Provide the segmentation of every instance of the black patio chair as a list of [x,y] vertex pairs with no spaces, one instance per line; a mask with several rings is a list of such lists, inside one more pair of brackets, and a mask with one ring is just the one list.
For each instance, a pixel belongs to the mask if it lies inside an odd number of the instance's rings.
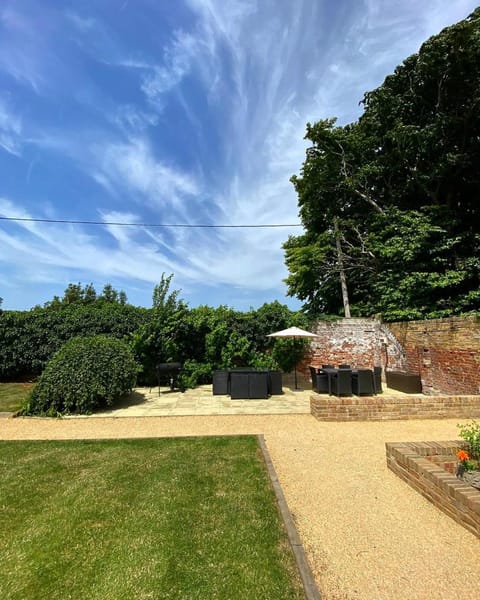
[[269,375],[267,371],[263,372],[249,373],[249,398],[254,399],[264,399],[268,398],[268,381]]
[[351,365],[347,364],[340,364],[339,367],[339,369],[351,369]]
[[329,393],[329,379],[328,374],[321,369],[318,369],[312,366],[309,367],[312,381],[312,389],[318,393]]
[[375,395],[374,375],[372,369],[359,369],[352,374],[352,390],[353,394],[360,396],[361,395]]
[[229,372],[226,370],[217,370],[213,372],[212,390],[214,395],[228,395],[229,391]]
[[331,378],[331,393],[337,396],[346,395],[352,395],[352,369],[340,369],[335,372]]
[[380,366],[374,366],[373,370],[374,374],[374,379],[375,393],[378,394],[383,392],[382,387],[382,367]]
[[312,389],[315,389],[316,378],[317,372],[317,368],[314,367],[310,365],[309,367],[312,385]]
[[316,376],[316,383],[315,388],[318,393],[328,393],[329,391],[329,377],[327,373],[326,372],[322,372],[320,371]]
[[230,395],[232,399],[253,399],[268,398],[268,371],[241,371],[235,370],[230,372]]
[[245,371],[243,372],[236,370],[230,372],[230,393],[231,399],[249,399],[249,372]]
[[283,394],[282,371],[270,371],[268,375],[268,391],[270,395],[279,395]]

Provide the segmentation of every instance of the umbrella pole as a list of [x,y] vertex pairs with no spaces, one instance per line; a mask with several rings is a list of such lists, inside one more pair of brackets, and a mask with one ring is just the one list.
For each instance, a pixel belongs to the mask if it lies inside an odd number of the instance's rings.
[[[296,361],[295,363],[294,372],[295,390],[299,389],[298,388],[297,383],[297,376]],[[294,336],[294,356],[296,356],[296,339]]]

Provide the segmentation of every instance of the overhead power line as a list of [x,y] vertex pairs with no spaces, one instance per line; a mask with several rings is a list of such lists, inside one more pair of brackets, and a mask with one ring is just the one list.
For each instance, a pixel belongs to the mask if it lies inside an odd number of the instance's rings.
[[23,218],[19,217],[10,217],[0,216],[0,220],[9,221],[47,223],[70,224],[97,225],[132,226],[139,227],[162,228],[270,228],[293,227],[302,227],[301,223],[265,224],[193,224],[171,223],[149,223],[127,222],[97,221],[72,220],[66,219]]

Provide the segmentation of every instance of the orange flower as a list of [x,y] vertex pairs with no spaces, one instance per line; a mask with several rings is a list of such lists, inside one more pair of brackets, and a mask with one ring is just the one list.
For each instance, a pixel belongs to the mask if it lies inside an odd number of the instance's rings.
[[468,453],[463,450],[458,450],[456,453],[457,456],[460,461],[462,461],[469,460],[470,457],[469,457]]

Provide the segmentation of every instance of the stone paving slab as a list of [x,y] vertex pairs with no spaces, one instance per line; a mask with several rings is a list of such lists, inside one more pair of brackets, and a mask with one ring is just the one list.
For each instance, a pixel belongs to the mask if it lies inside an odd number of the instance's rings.
[[91,417],[160,416],[214,415],[297,414],[310,414],[310,396],[312,392],[310,387],[304,386],[296,390],[285,385],[283,395],[273,395],[266,399],[248,399],[232,400],[229,396],[221,395],[212,395],[212,385],[202,385],[184,392],[172,391],[167,387],[144,388],[136,388],[131,396],[114,408],[96,413]]

